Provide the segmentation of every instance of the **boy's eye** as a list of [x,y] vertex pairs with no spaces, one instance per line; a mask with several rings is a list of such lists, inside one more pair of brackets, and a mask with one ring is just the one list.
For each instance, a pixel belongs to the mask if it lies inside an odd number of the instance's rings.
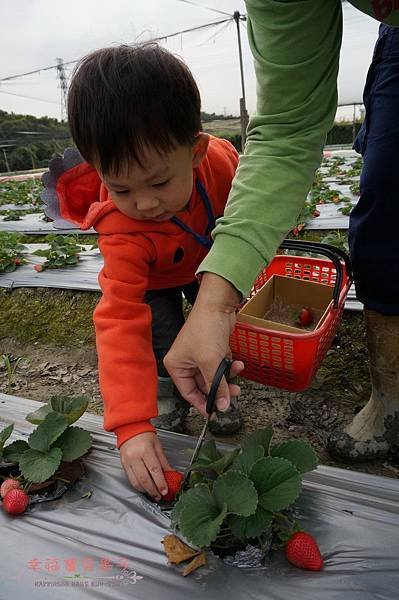
[[123,190],[121,191],[120,191],[115,192],[119,195],[128,194],[129,192],[129,190]]
[[153,184],[153,187],[158,188],[165,186],[170,180],[167,180],[159,183]]

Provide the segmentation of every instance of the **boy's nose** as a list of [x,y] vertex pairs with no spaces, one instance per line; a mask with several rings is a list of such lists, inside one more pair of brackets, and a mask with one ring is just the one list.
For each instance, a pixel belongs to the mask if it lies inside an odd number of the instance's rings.
[[137,208],[140,212],[149,211],[150,211],[158,207],[159,204],[155,197],[144,195],[139,195],[136,199],[136,204]]

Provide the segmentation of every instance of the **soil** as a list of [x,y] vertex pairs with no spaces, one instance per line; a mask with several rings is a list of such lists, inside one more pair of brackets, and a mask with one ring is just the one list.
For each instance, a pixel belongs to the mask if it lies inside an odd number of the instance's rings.
[[[8,305],[13,307],[0,322],[0,355],[7,354],[15,376],[8,375],[4,361],[0,361],[0,390],[6,393],[45,402],[53,395],[86,395],[90,400],[88,411],[102,415],[103,407],[98,382],[97,362],[91,313],[98,299],[98,294],[87,292],[18,289],[11,292],[0,291],[0,301],[5,313]],[[318,453],[321,464],[332,465],[395,478],[399,476],[399,464],[391,462],[345,465],[332,459],[326,451],[326,441],[330,431],[348,424],[369,398],[370,388],[362,314],[345,312],[339,331],[310,389],[300,394],[268,387],[241,379],[240,406],[244,422],[242,430],[237,434],[230,436],[217,436],[220,441],[237,443],[251,431],[272,424],[275,432],[275,442],[289,438],[306,439]],[[197,437],[203,425],[203,418],[192,409],[186,423],[186,432]]]

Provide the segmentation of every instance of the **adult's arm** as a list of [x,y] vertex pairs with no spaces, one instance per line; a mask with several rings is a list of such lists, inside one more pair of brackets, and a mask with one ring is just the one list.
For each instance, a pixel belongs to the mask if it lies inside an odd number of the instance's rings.
[[[277,248],[293,225],[302,207],[320,161],[327,133],[333,124],[337,103],[337,77],[342,31],[341,0],[247,0],[248,36],[254,60],[257,82],[257,112],[250,120],[246,146],[237,171],[224,215],[214,229],[214,245],[198,270],[202,275],[200,290],[194,308],[165,360],[165,365],[185,398],[204,412],[204,383],[207,390],[220,360],[229,354],[229,336],[235,324],[235,307],[241,298],[245,298],[258,274],[273,257]],[[219,409],[227,407],[231,396],[225,380],[220,386],[216,402]]]
[[254,60],[257,84],[257,110],[249,123],[247,141],[232,187],[224,215],[219,221],[214,231],[214,245],[199,268],[199,272],[212,272],[231,282],[242,295],[246,297],[257,275],[273,257],[278,246],[294,224],[302,208],[320,161],[327,133],[333,125],[337,104],[337,75],[342,32],[340,0],[305,0],[299,1],[247,0],[249,41]]

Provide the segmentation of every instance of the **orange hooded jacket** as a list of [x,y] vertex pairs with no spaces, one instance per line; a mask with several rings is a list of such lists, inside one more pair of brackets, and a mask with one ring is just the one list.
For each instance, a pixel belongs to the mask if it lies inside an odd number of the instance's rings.
[[[104,259],[104,265],[99,275],[99,283],[103,294],[94,312],[99,372],[99,382],[104,404],[104,429],[115,432],[118,446],[135,435],[155,430],[150,421],[157,413],[157,374],[156,363],[152,348],[151,309],[143,300],[146,290],[176,287],[193,282],[196,270],[208,251],[192,235],[173,222],[138,221],[126,216],[118,210],[94,168],[84,161],[58,176],[56,190],[61,216],[84,230],[93,227],[99,234],[98,244]],[[208,226],[208,216],[202,199],[196,188],[196,179],[200,181],[206,190],[216,217],[222,216],[238,161],[238,153],[228,141],[211,137],[207,152],[200,166],[193,171],[193,191],[187,209],[179,213],[179,219],[200,235],[204,235]]]

